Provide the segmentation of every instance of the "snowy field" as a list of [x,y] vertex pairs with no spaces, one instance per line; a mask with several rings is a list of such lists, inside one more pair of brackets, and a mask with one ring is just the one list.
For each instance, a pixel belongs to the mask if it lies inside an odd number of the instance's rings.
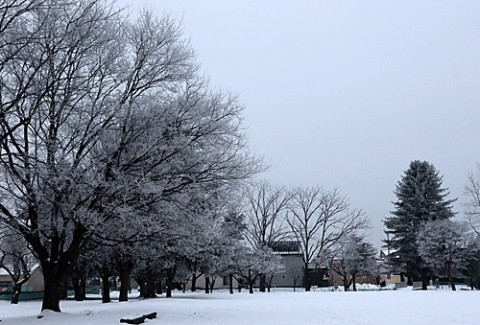
[[480,291],[459,291],[453,292],[448,290],[414,291],[408,288],[396,291],[334,292],[292,292],[278,291],[270,293],[256,293],[252,295],[243,292],[230,295],[226,292],[218,292],[208,295],[200,292],[193,294],[174,293],[174,298],[170,299],[161,298],[146,300],[133,300],[123,303],[113,302],[109,304],[103,304],[98,300],[90,300],[82,302],[63,301],[61,305],[62,313],[40,313],[40,302],[23,302],[17,305],[11,305],[5,301],[0,301],[0,318],[2,325],[13,324],[66,324],[70,325],[89,324],[118,324],[121,317],[157,312],[158,318],[147,321],[143,324],[229,324],[343,324],[348,325],[357,324],[374,325],[408,324],[412,325],[421,324],[480,324],[480,315],[478,311],[480,304]]

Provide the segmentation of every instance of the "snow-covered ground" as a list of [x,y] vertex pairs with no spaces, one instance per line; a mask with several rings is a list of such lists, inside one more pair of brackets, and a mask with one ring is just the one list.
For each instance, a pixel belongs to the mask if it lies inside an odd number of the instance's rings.
[[447,290],[413,291],[409,288],[395,291],[327,292],[288,292],[280,290],[270,293],[256,293],[252,295],[244,292],[231,295],[226,292],[216,292],[212,294],[175,292],[172,299],[163,298],[144,300],[132,300],[128,302],[103,304],[98,300],[90,300],[82,302],[63,301],[61,305],[62,313],[40,312],[40,302],[22,302],[17,305],[11,305],[5,301],[0,301],[0,318],[2,325],[13,324],[66,324],[70,325],[89,324],[118,324],[121,317],[157,312],[158,318],[151,320],[146,320],[145,324],[229,324],[349,324],[381,325],[402,324],[418,325],[423,324],[480,324],[480,317],[477,309],[480,305],[480,291],[465,291],[461,290],[454,292]]

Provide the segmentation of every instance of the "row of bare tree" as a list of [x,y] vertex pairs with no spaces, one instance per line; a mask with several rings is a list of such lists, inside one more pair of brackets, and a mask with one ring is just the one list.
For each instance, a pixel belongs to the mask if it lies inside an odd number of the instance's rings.
[[[272,247],[276,242],[285,241],[296,241],[299,245],[299,250],[302,254],[303,265],[303,284],[307,292],[311,289],[311,281],[308,271],[315,265],[325,265],[338,258],[343,243],[353,236],[361,237],[369,226],[368,219],[361,210],[351,208],[347,198],[341,195],[338,190],[329,191],[319,187],[304,188],[300,187],[289,190],[282,187],[276,187],[266,182],[261,182],[247,193],[247,199],[248,203],[245,210],[247,225],[245,237],[252,247]],[[260,290],[264,290],[265,281],[261,279]]]
[[[156,219],[164,225],[156,225],[155,230],[163,229],[161,235],[133,239],[129,231],[114,232],[117,237],[116,241],[94,240],[85,247],[72,269],[69,280],[75,291],[75,299],[84,300],[87,280],[94,277],[102,279],[103,302],[110,302],[110,282],[115,279],[120,279],[120,301],[128,300],[130,277],[134,277],[140,286],[140,295],[145,298],[152,298],[165,287],[167,291],[167,297],[171,297],[175,284],[182,284],[184,291],[188,282],[194,292],[196,288],[196,281],[201,275],[206,277],[205,289],[208,294],[218,277],[230,277],[230,290],[233,294],[233,279],[248,286],[251,293],[255,284],[260,280],[260,290],[270,289],[273,277],[280,273],[288,273],[298,281],[302,280],[306,290],[310,289],[310,277],[308,271],[312,264],[330,265],[334,271],[343,277],[347,289],[357,276],[373,270],[362,267],[372,256],[361,252],[358,233],[367,227],[367,220],[359,210],[349,211],[347,199],[341,196],[338,191],[326,192],[319,188],[304,189],[300,188],[290,191],[274,187],[265,181],[248,186],[243,204],[226,206],[221,202],[230,202],[232,197],[239,199],[233,192],[210,195],[202,194],[201,198],[189,193],[188,202],[168,218]],[[28,252],[26,242],[14,233],[17,245],[8,247],[10,255],[11,266],[26,265],[24,269],[17,269],[17,278],[11,277],[18,286],[18,291],[36,262]],[[298,243],[304,262],[303,275],[296,269],[286,270],[279,256],[274,253],[272,247],[283,241],[293,241]]]
[[[182,35],[180,25],[168,16],[157,17],[146,10],[131,20],[109,0],[1,0],[0,6],[0,223],[5,233],[13,233],[26,242],[43,269],[45,288],[42,309],[60,311],[60,299],[80,255],[89,244],[126,247],[155,238],[165,238],[163,250],[167,252],[174,228],[179,224],[178,215],[200,215],[203,209],[214,211],[202,205],[211,197],[222,197],[261,169],[261,161],[248,152],[242,126],[242,109],[235,97],[220,91],[212,91],[200,72],[192,49]],[[186,234],[181,233],[177,237],[185,238]]]

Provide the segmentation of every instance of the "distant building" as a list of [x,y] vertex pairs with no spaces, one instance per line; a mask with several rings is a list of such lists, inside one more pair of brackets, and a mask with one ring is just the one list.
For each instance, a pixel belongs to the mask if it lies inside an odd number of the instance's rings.
[[[28,281],[22,285],[22,293],[20,296],[20,300],[38,299],[43,296],[44,287],[43,274],[39,263],[32,268],[30,277]],[[13,292],[13,284],[12,280],[10,276],[4,269],[0,269],[0,300],[10,300]]]
[[272,280],[272,287],[298,287],[302,286],[304,273],[303,268],[303,254],[300,248],[300,245],[298,241],[278,241],[271,244],[270,247],[273,250],[274,254],[281,256],[285,271],[282,273],[275,275]]
[[380,281],[385,283],[386,285],[390,284],[394,284],[401,283],[401,276],[399,271],[398,273],[398,263],[397,261],[399,258],[398,254],[396,254],[397,250],[387,249],[387,250],[383,249],[380,251],[379,266],[379,271],[381,280]]

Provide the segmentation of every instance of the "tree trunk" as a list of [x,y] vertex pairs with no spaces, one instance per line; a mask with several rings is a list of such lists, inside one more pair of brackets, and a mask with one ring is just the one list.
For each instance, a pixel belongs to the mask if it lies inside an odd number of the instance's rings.
[[230,273],[229,276],[229,284],[230,294],[233,294],[234,293],[233,288],[233,274]]
[[240,294],[243,284],[243,279],[240,278],[237,280],[238,284],[238,291]]
[[192,277],[191,292],[196,292],[196,286],[197,276],[195,272],[194,274],[193,272]]
[[401,282],[405,282],[405,276],[404,272],[401,272],[400,275],[400,280]]
[[254,293],[253,286],[254,288],[254,281],[255,283],[254,279],[250,279],[248,280],[249,288],[249,293],[252,294]]
[[210,278],[209,276],[205,276],[205,293],[208,294],[209,292],[210,282]]
[[346,279],[346,275],[344,275],[342,281],[343,281],[344,289],[345,292],[349,290],[349,283],[347,277]]
[[19,296],[21,292],[22,283],[15,283],[13,290],[11,301],[11,304],[18,304],[19,300]]
[[145,277],[143,276],[136,276],[135,279],[139,287],[139,297],[145,298],[145,286],[146,288],[145,281]]
[[86,296],[86,283],[85,275],[81,274],[83,275],[75,275],[71,277],[72,283],[74,290],[74,299],[77,301],[81,301],[85,300]]
[[163,286],[162,288],[163,282],[161,278],[159,280],[158,278],[158,282],[156,286],[157,291],[156,289],[157,294],[158,294],[162,295],[163,293]]
[[44,293],[44,297],[42,303],[42,310],[51,310],[56,312],[60,312],[60,299],[62,298],[64,285],[63,283],[59,283],[59,281],[52,280],[45,283]]
[[146,281],[144,298],[154,298],[158,297],[155,295],[155,277],[152,271],[150,270],[148,270],[145,275],[145,279]]
[[261,292],[265,292],[266,290],[266,275],[264,274],[263,273],[260,277],[259,287],[259,291]]
[[130,274],[133,267],[133,262],[129,261],[122,261],[119,266],[120,276],[120,285],[119,302],[128,301],[128,294],[130,287]]
[[102,303],[107,303],[111,302],[110,293],[109,276],[107,275],[101,275],[102,285]]
[[456,288],[454,280],[452,276],[451,269],[452,264],[451,262],[447,262],[447,273],[448,279],[450,283],[452,290],[452,291],[456,291]]
[[74,299],[77,301],[81,301],[85,300],[86,296],[86,288],[85,281],[84,281],[81,279],[79,279],[79,280],[74,287]]
[[172,296],[172,289],[173,281],[169,281],[171,280],[167,278],[166,294],[166,298],[171,298]]
[[428,270],[426,268],[422,268],[422,290],[427,290],[428,282],[429,278],[428,280],[428,273],[427,275]]
[[42,269],[44,281],[44,295],[42,303],[42,310],[50,310],[60,312],[60,300],[64,297],[66,286],[67,280],[72,270],[73,265],[66,263],[61,263],[44,262],[42,265]]
[[213,293],[213,290],[215,286],[215,284],[217,277],[215,276],[213,277],[211,277],[210,280],[210,293]]
[[172,291],[174,279],[175,278],[176,268],[174,267],[167,269],[167,285],[166,294],[166,298],[171,298],[172,296]]
[[307,291],[307,292],[311,290],[310,276],[308,268],[308,264],[306,263],[305,262],[304,269],[304,283],[305,291]]
[[[66,257],[64,258],[53,259],[40,261],[41,263],[44,282],[44,295],[41,310],[50,310],[60,312],[60,300],[65,296],[67,281],[74,267],[74,261],[71,254],[72,259]],[[78,256],[79,252],[75,256],[75,261]]]
[[355,274],[351,274],[352,285],[353,285],[352,289],[355,293],[357,291],[356,286],[356,276]]
[[18,304],[19,300],[19,296],[21,292],[21,289],[24,283],[25,283],[29,280],[30,276],[30,273],[26,273],[20,280],[17,276],[14,280],[14,284],[12,296],[11,300],[11,304]]
[[272,284],[273,276],[269,276],[269,277],[266,282],[267,290],[268,294],[269,293],[271,292],[271,288]]
[[413,278],[412,276],[408,276],[407,279],[407,286],[412,286],[413,284]]

